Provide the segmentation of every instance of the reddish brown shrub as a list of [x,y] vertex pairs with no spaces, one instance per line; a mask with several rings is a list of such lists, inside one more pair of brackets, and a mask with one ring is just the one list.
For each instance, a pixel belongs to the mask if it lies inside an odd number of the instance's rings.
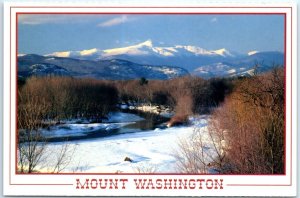
[[213,119],[217,120],[221,129],[226,131],[227,153],[228,160],[231,164],[232,171],[236,173],[251,174],[280,174],[284,172],[284,74],[282,69],[277,69],[266,74],[242,80],[238,85],[235,91],[231,96],[227,98],[223,106],[214,112]]
[[169,122],[167,124],[168,127],[176,126],[178,125],[187,124],[188,122],[188,115],[177,115],[173,116]]

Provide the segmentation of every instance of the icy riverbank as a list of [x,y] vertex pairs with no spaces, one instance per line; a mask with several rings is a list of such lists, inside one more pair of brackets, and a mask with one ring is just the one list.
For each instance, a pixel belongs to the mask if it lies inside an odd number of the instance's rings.
[[[184,126],[151,130],[105,137],[103,138],[80,140],[68,142],[69,146],[75,149],[71,162],[62,172],[77,172],[100,173],[128,173],[151,172],[155,172],[172,173],[176,172],[176,159],[174,155],[178,149],[178,143],[181,138],[188,138],[193,134],[195,127],[201,128],[205,134],[207,122],[207,116],[199,116],[199,117],[191,119],[192,124],[189,126]],[[55,150],[59,150],[65,142],[58,142],[54,143],[50,143],[47,147],[48,150],[55,152]],[[133,160],[132,162],[124,161],[125,157],[128,157]]]
[[90,123],[86,120],[69,120],[61,121],[65,124],[61,124],[50,127],[47,129],[43,129],[42,131],[42,135],[47,138],[53,138],[74,137],[78,137],[87,135],[88,133],[95,132],[100,130],[105,131],[109,131],[111,130],[120,128],[130,124],[132,124],[138,121],[144,120],[143,118],[137,115],[129,113],[115,112],[109,114],[107,120],[106,119],[104,123]]

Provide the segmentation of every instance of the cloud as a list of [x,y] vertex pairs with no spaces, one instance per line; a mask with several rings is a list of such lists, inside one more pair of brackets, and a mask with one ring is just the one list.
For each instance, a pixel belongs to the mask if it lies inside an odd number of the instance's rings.
[[31,25],[36,25],[50,22],[51,21],[51,17],[48,15],[32,14],[19,14],[18,17],[18,22],[22,24]]
[[219,18],[215,17],[211,19],[210,22],[213,23],[217,22],[219,20],[217,19]]
[[[100,27],[108,27],[120,24],[135,20],[131,16],[130,18],[126,15],[115,15],[112,19],[112,15],[98,14],[87,14],[89,15],[83,14],[18,14],[18,23],[28,25],[52,24],[65,24],[86,23],[93,23]],[[103,21],[100,24],[99,21]]]
[[97,21],[100,19],[98,18],[103,18],[103,15],[95,15],[71,14],[18,14],[18,22],[21,24],[31,25],[50,24],[66,24],[73,23],[71,24],[78,23],[84,23],[92,21]]
[[112,19],[110,19],[99,24],[96,26],[103,27],[108,27],[117,25],[125,23],[130,21],[133,19],[130,19],[126,16],[128,15],[123,15]]

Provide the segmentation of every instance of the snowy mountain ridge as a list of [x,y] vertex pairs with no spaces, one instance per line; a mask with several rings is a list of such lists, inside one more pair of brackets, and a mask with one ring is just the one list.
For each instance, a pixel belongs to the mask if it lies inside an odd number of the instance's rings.
[[150,39],[132,46],[130,46],[103,50],[95,48],[85,50],[77,51],[66,51],[54,52],[45,56],[65,57],[82,58],[82,59],[87,58],[93,59],[94,58],[99,59],[119,55],[133,55],[137,56],[146,55],[154,55],[163,57],[174,56],[190,55],[199,56],[217,56],[230,57],[234,57],[235,55],[226,49],[224,48],[216,50],[207,50],[200,47],[188,45],[184,46],[185,45],[178,45],[166,47],[155,47]]
[[[188,45],[178,45],[166,47],[159,46],[155,46],[151,40],[146,41],[130,46],[103,50],[95,48],[78,51],[67,51],[55,52],[42,56],[45,63],[53,64],[59,66],[64,65],[68,71],[76,71],[76,68],[70,68],[72,65],[78,65],[79,70],[77,73],[88,73],[93,76],[89,69],[89,65],[98,64],[102,66],[93,66],[95,73],[99,73],[96,78],[108,78],[112,76],[107,73],[109,71],[118,76],[117,79],[125,79],[140,75],[139,68],[143,71],[149,71],[149,65],[151,68],[151,77],[155,76],[155,72],[159,74],[156,78],[160,78],[167,79],[182,75],[187,72],[194,75],[206,78],[217,77],[226,77],[230,76],[251,75],[253,71],[254,64],[260,64],[260,72],[269,71],[273,66],[284,66],[284,55],[282,52],[274,51],[261,52],[257,51],[251,51],[245,54],[233,52],[224,48],[216,50],[208,50],[200,47]],[[28,59],[29,57],[23,54],[19,54],[18,59]],[[103,70],[103,65],[112,64],[105,73]],[[126,61],[127,66],[120,67],[120,60]],[[31,63],[35,64],[42,63],[41,58],[37,58],[36,61]],[[68,59],[68,65],[64,63],[59,58],[64,59]],[[132,67],[132,62],[143,67]],[[118,64],[113,66],[113,62],[117,60]],[[167,75],[163,77],[158,77],[160,74]],[[62,73],[60,70],[53,73]],[[56,61],[49,61],[56,58]],[[54,70],[49,68],[47,71]],[[84,72],[82,68],[86,68]],[[132,69],[136,70],[134,73]],[[81,65],[78,64],[79,61]],[[100,73],[97,70],[101,71]]]

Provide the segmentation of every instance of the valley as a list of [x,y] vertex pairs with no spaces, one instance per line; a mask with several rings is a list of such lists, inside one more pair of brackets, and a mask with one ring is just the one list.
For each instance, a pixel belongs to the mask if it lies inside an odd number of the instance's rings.
[[[211,174],[248,173],[247,165],[253,168],[250,173],[282,173],[283,169],[282,157],[283,117],[282,109],[284,96],[283,69],[283,52],[261,52],[253,51],[246,54],[234,53],[225,49],[209,50],[194,46],[155,47],[150,40],[136,45],[104,50],[93,49],[80,51],[56,52],[44,55],[30,54],[20,54],[17,61],[18,65],[18,171],[32,173],[75,173],[79,172],[96,173],[207,173]],[[254,161],[245,164],[240,164],[248,155],[252,155]],[[269,152],[279,154],[270,159]],[[235,150],[241,150],[244,154],[236,153]],[[248,144],[240,145],[241,142],[252,142]],[[265,165],[272,163],[272,167]],[[32,152],[36,155],[32,158]]]

